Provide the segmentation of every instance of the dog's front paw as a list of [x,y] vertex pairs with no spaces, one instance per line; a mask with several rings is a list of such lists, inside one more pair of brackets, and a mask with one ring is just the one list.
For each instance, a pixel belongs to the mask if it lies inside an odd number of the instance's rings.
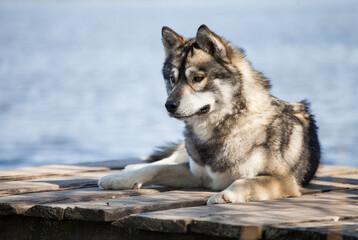
[[121,190],[130,189],[140,189],[143,183],[140,179],[137,178],[135,173],[131,171],[127,171],[129,172],[122,172],[108,175],[101,178],[98,182],[98,186],[103,189],[111,189],[116,190],[123,189]]
[[208,199],[206,203],[207,205],[216,204],[233,203],[244,202],[246,201],[242,194],[228,190],[224,190],[224,191],[217,193],[212,196]]

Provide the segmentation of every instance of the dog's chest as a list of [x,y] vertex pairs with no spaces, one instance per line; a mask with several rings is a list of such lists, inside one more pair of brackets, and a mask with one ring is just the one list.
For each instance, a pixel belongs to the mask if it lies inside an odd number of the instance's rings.
[[218,141],[213,142],[209,143],[201,143],[195,138],[186,138],[185,143],[186,141],[186,147],[188,154],[191,158],[196,164],[203,167],[207,166],[211,168],[215,172],[223,172],[232,167],[234,163],[228,157],[224,157],[223,152],[224,148],[222,142]]
[[214,184],[224,185],[228,182],[240,178],[244,178],[253,177],[262,172],[266,161],[267,161],[267,153],[262,144],[265,140],[265,132],[257,128],[253,129],[246,126],[242,128],[234,128],[230,131],[226,133],[224,132],[217,133],[210,141],[204,141],[197,136],[194,132],[187,131],[185,135],[186,148],[191,160],[195,165],[194,174],[207,177],[216,183]]
[[204,141],[195,134],[191,133],[187,133],[185,141],[186,143],[186,148],[189,155],[195,163],[203,167],[206,166],[210,167],[211,171],[216,172],[224,172],[234,167],[240,163],[244,162],[247,158],[247,154],[246,154],[251,147],[251,142],[247,142],[241,135],[236,135],[234,136],[218,134],[213,138],[209,141]]
[[209,166],[208,165],[202,166],[198,165],[193,159],[189,158],[190,168],[190,172],[191,170],[192,174],[201,179],[202,182],[205,187],[215,190],[222,190],[229,186],[234,180],[235,182],[235,177],[231,174],[230,170],[229,170],[222,172],[213,172]]

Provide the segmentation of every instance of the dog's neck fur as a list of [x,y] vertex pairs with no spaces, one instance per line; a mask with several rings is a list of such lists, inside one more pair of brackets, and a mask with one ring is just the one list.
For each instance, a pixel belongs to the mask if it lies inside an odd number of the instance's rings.
[[[229,102],[227,107],[216,112],[211,113],[207,116],[202,116],[185,121],[187,131],[194,133],[198,138],[205,142],[214,137],[215,131],[220,125],[224,125],[226,121],[231,118],[239,118],[239,119],[269,111],[273,110],[272,101],[272,97],[269,92],[270,87],[269,82],[262,74],[254,70],[249,62],[245,57],[242,51],[231,45],[230,43],[224,42],[230,53],[229,58],[232,67],[238,72],[241,79],[246,79],[241,81],[243,84],[235,91],[239,91],[238,95],[244,95],[242,96],[238,96],[235,102]],[[244,103],[241,99],[245,99]]]

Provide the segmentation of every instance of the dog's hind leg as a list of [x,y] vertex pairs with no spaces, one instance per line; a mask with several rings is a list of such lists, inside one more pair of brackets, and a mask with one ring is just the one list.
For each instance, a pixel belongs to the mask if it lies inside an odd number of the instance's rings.
[[[175,148],[171,145],[167,151],[170,151],[170,155],[167,157],[160,160],[157,160],[150,163],[134,164],[126,166],[124,170],[126,171],[130,170],[134,170],[151,165],[166,164],[174,164],[188,162],[189,160],[187,152],[185,148],[185,145],[183,141],[182,143],[175,146]],[[161,152],[162,155],[165,155],[165,153]],[[164,148],[162,151],[166,151]]]
[[293,176],[258,176],[258,177],[247,179],[239,179],[233,182],[231,185],[221,192],[214,194],[207,202],[208,205],[212,204],[231,203],[244,202],[254,200],[266,200],[279,198],[286,197],[291,197],[300,196],[299,186],[296,180]]
[[123,172],[108,175],[101,178],[98,183],[99,187],[103,189],[139,189],[143,185],[159,185],[171,187],[189,188],[196,187],[202,187],[202,183],[200,179],[194,176],[190,171],[188,163],[182,163],[180,164],[159,164],[149,165],[145,167],[139,169],[128,171],[121,171]]

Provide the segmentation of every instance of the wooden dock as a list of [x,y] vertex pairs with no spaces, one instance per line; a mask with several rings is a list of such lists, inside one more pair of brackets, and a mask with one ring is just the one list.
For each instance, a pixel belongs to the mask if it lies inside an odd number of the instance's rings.
[[179,189],[151,186],[138,190],[108,191],[97,188],[97,180],[102,176],[118,171],[130,163],[137,163],[141,160],[131,159],[79,165],[53,165],[18,169],[0,172],[0,239],[225,239],[229,238],[248,239],[358,239],[358,168],[331,166],[321,166],[311,184],[302,190],[303,197],[243,203],[205,206],[205,202],[214,193],[208,190],[192,189]]

